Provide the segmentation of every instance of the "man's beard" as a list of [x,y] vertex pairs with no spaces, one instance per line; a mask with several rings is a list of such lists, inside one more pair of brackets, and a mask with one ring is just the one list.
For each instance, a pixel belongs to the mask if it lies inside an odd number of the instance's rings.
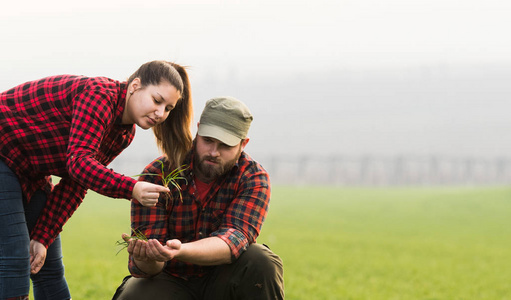
[[[238,160],[240,156],[241,152],[241,147],[234,159],[223,163],[218,159],[207,155],[201,158],[198,154],[196,149],[194,155],[194,165],[196,169],[196,172],[200,174],[201,178],[207,183],[211,182],[224,175],[232,169]],[[211,165],[206,163],[206,161],[209,161],[217,163],[216,165]]]

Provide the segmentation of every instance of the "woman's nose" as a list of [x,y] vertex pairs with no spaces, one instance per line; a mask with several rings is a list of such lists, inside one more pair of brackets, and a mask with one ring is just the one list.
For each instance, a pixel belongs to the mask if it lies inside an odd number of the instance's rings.
[[155,114],[156,116],[161,118],[162,117],[164,116],[164,112],[165,108],[163,107],[158,107],[155,112]]

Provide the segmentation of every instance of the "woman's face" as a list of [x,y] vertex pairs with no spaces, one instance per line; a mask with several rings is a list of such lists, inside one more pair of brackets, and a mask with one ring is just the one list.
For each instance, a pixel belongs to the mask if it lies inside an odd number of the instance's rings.
[[123,115],[123,124],[136,124],[143,129],[148,129],[164,121],[168,116],[171,110],[175,107],[177,102],[181,95],[179,91],[172,85],[166,81],[162,81],[159,85],[149,85],[143,88],[141,87],[139,78],[135,78],[128,87],[126,103],[126,108]]

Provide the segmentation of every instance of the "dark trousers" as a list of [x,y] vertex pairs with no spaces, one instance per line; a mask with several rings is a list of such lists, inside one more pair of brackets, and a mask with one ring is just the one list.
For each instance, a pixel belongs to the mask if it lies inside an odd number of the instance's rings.
[[0,299],[22,297],[29,294],[30,279],[32,279],[35,300],[48,299],[55,300],[70,299],[70,293],[64,275],[64,266],[62,262],[62,253],[60,236],[48,247],[45,263],[41,270],[35,275],[30,275],[29,233],[35,225],[40,213],[46,204],[46,193],[41,190],[35,192],[29,203],[24,199],[18,179],[14,173],[0,159]]
[[284,299],[284,284],[282,259],[263,244],[253,244],[233,263],[215,267],[213,271],[204,277],[187,280],[175,277],[164,272],[152,278],[142,278],[126,277],[114,295],[113,300],[170,299],[216,300],[239,299]]

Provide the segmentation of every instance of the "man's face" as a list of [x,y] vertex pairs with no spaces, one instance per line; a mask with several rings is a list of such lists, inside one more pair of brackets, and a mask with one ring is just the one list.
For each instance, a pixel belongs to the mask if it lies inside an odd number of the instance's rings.
[[248,140],[247,139],[234,146],[229,146],[214,138],[197,135],[196,138],[196,143],[194,159],[195,172],[199,179],[200,180],[207,183],[211,182],[231,170],[236,163]]

